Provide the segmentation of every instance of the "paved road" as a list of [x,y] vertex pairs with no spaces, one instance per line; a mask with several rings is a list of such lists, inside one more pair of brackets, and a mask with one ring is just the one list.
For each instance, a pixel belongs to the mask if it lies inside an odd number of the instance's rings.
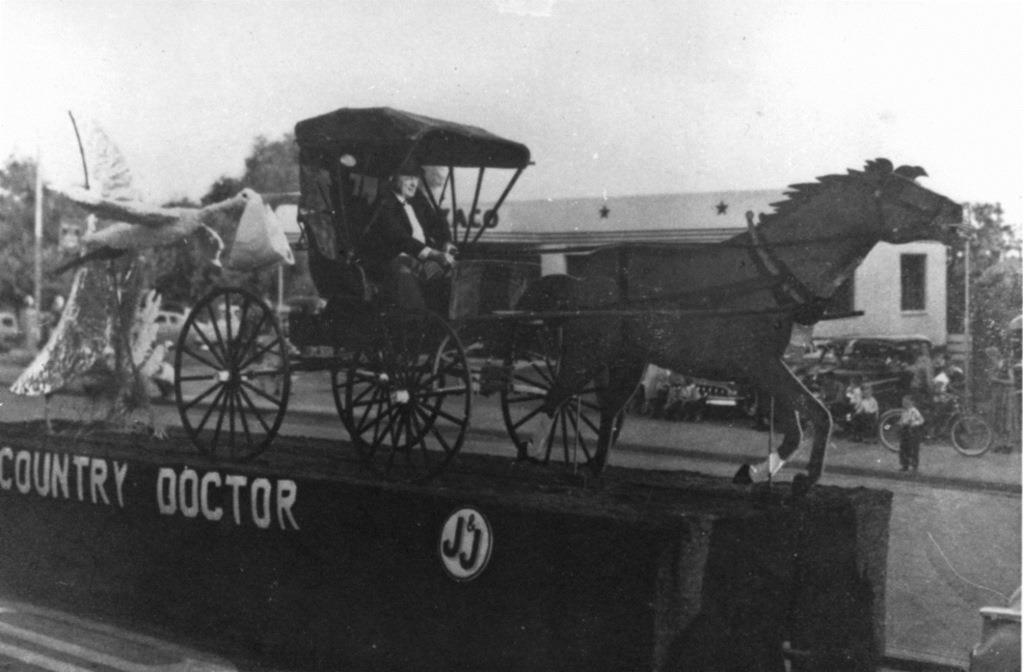
[[0,600],[0,672],[234,672],[237,668],[230,662],[185,648],[180,645],[63,613],[26,604]]
[[[910,478],[897,471],[896,456],[878,445],[858,444],[838,440],[830,451],[823,483],[842,486],[884,488],[894,493],[887,592],[887,641],[890,654],[966,665],[968,651],[980,635],[979,607],[1000,604],[1021,582],[1021,454],[990,453],[980,458],[964,458],[947,445],[929,444],[923,449],[920,475]],[[768,449],[768,433],[750,430],[744,420],[686,423],[629,419],[610,458],[611,464],[652,469],[684,469],[729,477],[741,462],[762,457]],[[345,432],[336,416],[324,374],[299,374],[281,434],[346,439]],[[504,432],[496,400],[474,397],[473,431],[463,450],[513,456],[515,452]],[[0,395],[0,422],[41,416],[41,401],[16,398],[2,391]],[[61,416],[87,419],[93,415],[81,397],[60,397],[54,405]],[[176,408],[162,404],[156,410],[167,423],[176,424]]]

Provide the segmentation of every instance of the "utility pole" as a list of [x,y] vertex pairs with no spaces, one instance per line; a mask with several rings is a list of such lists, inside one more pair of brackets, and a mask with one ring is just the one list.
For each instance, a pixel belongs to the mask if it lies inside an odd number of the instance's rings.
[[34,252],[34,309],[35,319],[26,320],[28,324],[28,348],[34,352],[38,348],[40,333],[42,309],[42,273],[43,197],[41,159],[41,147],[37,142],[35,186]]
[[971,371],[972,347],[970,310],[971,306],[970,295],[971,249],[971,238],[974,232],[973,215],[970,203],[965,203],[965,211],[967,230],[964,239],[964,314],[963,321],[965,351],[964,370],[965,378],[964,401],[965,408],[971,409]]

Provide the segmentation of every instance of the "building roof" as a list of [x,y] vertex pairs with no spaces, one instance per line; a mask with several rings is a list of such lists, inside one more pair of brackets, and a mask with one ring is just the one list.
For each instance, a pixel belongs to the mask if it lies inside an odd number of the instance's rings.
[[516,201],[509,201],[501,208],[499,226],[483,234],[481,240],[491,243],[562,245],[599,245],[617,242],[718,242],[747,229],[745,214],[749,209],[756,214],[773,212],[772,203],[784,200],[784,192],[780,190],[757,190],[621,196],[604,199],[599,197]]
[[[498,226],[485,232],[480,239],[482,243],[542,248],[591,247],[623,242],[654,243],[669,242],[702,243],[719,242],[746,230],[746,211],[768,214],[774,210],[771,204],[785,199],[784,190],[755,190],[621,196],[608,198],[594,197],[508,201],[502,206]],[[275,210],[284,225],[290,241],[294,243],[300,236],[295,219],[297,210],[295,205],[282,205]]]

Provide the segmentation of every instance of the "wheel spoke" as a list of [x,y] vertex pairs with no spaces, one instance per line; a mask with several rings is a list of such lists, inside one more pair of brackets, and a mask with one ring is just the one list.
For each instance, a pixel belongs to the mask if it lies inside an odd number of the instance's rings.
[[410,421],[415,428],[419,438],[417,442],[419,444],[425,470],[429,473],[432,468],[430,454],[426,442],[427,429],[419,425],[416,414],[412,413],[410,416]]
[[570,448],[570,444],[568,434],[568,424],[566,418],[571,412],[571,411],[563,407],[559,414],[561,422],[561,427],[563,455],[566,463],[571,463],[572,458],[569,452]]
[[[243,369],[249,366],[258,360],[264,355],[280,345],[280,340],[275,338],[271,342],[264,346],[259,347],[253,354],[238,364],[238,369]],[[246,352],[255,340],[254,338],[243,347],[240,347],[238,352]]]
[[259,396],[276,406],[280,406],[282,404],[282,400],[270,395],[257,387],[245,379],[240,380],[241,385],[247,388]]
[[600,435],[600,430],[587,415],[581,411],[578,415],[579,419],[587,425],[596,434]]
[[469,389],[466,385],[462,385],[445,387],[443,388],[436,388],[426,392],[417,392],[416,397],[419,399],[427,399],[439,397],[444,397],[455,394],[466,393]]
[[[181,348],[182,359],[183,358],[188,355],[201,364],[206,366],[209,368],[218,370],[224,368],[224,363],[220,361],[214,362],[209,361],[205,357],[194,351],[186,345]],[[212,351],[212,347],[208,343],[208,348]]]
[[454,453],[454,450],[436,427],[432,418],[427,417],[425,412],[418,408],[416,410],[420,415],[425,424],[434,435],[442,446],[446,453]]
[[219,381],[217,382],[201,394],[191,401],[183,405],[184,410],[188,410],[203,400],[216,390],[223,388],[223,383]]
[[229,435],[230,453],[233,458],[236,454],[236,418],[237,410],[235,404],[235,395],[232,393],[227,395],[227,399],[229,411]]
[[218,406],[225,392],[226,387],[219,383],[216,389],[218,389],[218,393],[208,407],[196,428],[197,432],[202,431],[214,411]]
[[[377,385],[367,385],[358,395],[354,396],[351,402],[353,406],[357,405],[367,394],[372,393],[373,390],[377,389]],[[338,385],[339,388],[343,385]]]
[[225,368],[227,364],[223,357],[218,353],[215,345],[199,327],[198,322],[193,322],[192,327],[199,338],[205,345],[216,360],[217,364],[210,364],[203,359],[196,353],[190,350],[183,350],[183,354],[187,353],[213,368]]
[[[379,422],[381,417],[379,409],[387,398],[386,393],[379,387],[374,386],[374,395],[371,400],[371,407],[373,402],[376,402],[378,409],[378,413],[371,415],[369,409],[364,413],[360,421],[357,425],[355,430],[357,434],[361,434],[370,427],[369,423],[375,420]],[[348,410],[351,414],[352,409]]]
[[580,429],[576,417],[574,413],[570,413],[569,417],[573,424],[579,447],[584,454],[588,463],[591,461],[592,457],[587,447],[586,442]]
[[[382,440],[392,432],[394,425],[399,416],[399,411],[398,407],[388,405],[387,409],[381,414],[377,416],[380,420],[375,425],[373,440],[374,446],[378,445]],[[387,417],[387,422],[385,425],[382,421]]]
[[[546,399],[547,394],[537,393],[521,393],[515,392],[510,394],[507,399],[508,403],[523,403],[533,401],[540,401]],[[516,396],[512,398],[511,394],[515,394]]]
[[445,419],[452,423],[457,425],[461,427],[466,423],[467,419],[460,419],[439,408],[438,408],[433,411],[437,414],[436,415]]
[[218,416],[214,431],[214,435],[212,445],[216,447],[220,439],[220,433],[223,426],[224,417],[227,410],[229,395],[225,385],[225,394],[220,395],[220,403]]
[[217,374],[206,374],[200,375],[180,376],[176,379],[183,382],[217,381]]
[[513,424],[513,428],[517,429],[520,427],[543,410],[543,405],[538,405],[537,407],[526,415],[521,418]]
[[243,399],[263,428],[265,433],[269,435],[272,432],[270,428],[263,419],[260,409],[254,404],[252,400],[243,388],[239,388],[238,392],[242,401]]
[[233,403],[238,412],[239,417],[246,440],[248,445],[252,445],[253,442],[247,419],[246,413],[242,406],[243,400],[241,394],[241,387],[235,391],[235,399]]
[[545,382],[549,383],[549,385],[554,383],[554,378],[550,373],[550,369],[546,371],[541,368],[535,361],[530,361],[529,365],[538,373]]

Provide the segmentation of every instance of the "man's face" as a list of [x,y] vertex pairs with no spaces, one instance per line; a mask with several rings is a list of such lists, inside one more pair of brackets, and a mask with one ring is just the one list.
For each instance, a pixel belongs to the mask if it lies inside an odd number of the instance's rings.
[[409,199],[415,195],[419,185],[419,177],[411,175],[398,175],[395,180],[396,192],[404,198]]

